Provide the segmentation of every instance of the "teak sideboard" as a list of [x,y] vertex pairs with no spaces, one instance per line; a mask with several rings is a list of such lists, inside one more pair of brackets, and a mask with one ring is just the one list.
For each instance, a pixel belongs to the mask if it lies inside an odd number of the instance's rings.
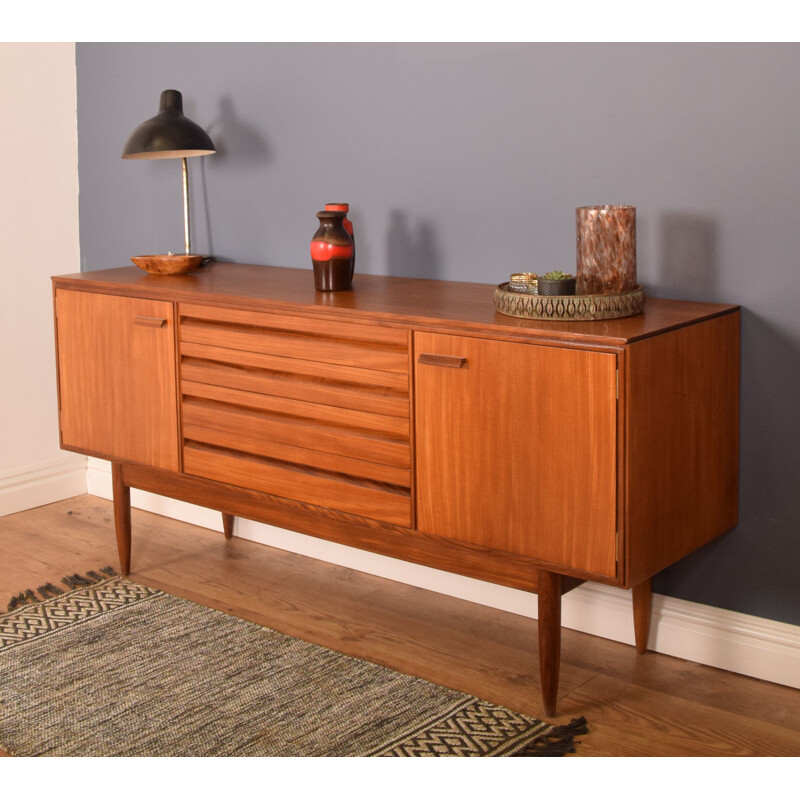
[[315,293],[311,271],[217,262],[184,276],[158,276],[133,267],[54,277],[61,447],[112,461],[116,529],[122,573],[130,572],[130,486],[222,511],[226,537],[239,516],[455,573],[538,593],[540,670],[545,714],[555,714],[560,656],[561,595],[586,580],[632,589],[636,648],[646,649],[651,613],[650,577],[737,524],[740,310],[735,306],[648,298],[643,314],[623,319],[590,322],[538,321],[503,316],[495,311],[492,285],[357,275],[352,292]]

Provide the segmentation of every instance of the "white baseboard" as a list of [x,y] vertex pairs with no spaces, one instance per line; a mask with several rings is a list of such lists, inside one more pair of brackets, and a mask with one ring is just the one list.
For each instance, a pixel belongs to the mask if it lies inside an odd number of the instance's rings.
[[52,459],[3,472],[0,476],[0,516],[6,515],[66,499],[86,492],[87,460],[85,456],[69,453],[64,453]]
[[[795,688],[800,688],[800,627],[665,596],[655,595],[649,648],[653,651]],[[529,593],[409,563],[248,520],[237,518],[234,533],[239,537],[349,568],[524,616],[537,618],[536,598]],[[562,623],[565,627],[628,644],[634,641],[631,592],[588,582],[563,597]],[[137,490],[131,490],[131,503],[135,507],[218,531],[222,530],[221,513]],[[111,499],[111,477],[108,463],[89,458],[87,492]]]

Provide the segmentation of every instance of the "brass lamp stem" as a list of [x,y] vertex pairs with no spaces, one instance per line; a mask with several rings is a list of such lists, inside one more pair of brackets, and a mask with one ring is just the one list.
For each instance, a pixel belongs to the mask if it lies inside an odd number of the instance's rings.
[[186,157],[182,157],[183,198],[184,210],[184,228],[185,252],[187,255],[191,253],[190,246],[189,208],[188,183],[188,169]]

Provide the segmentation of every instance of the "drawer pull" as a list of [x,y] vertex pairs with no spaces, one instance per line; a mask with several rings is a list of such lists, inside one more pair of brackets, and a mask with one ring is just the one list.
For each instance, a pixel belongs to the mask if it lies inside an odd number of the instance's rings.
[[418,363],[423,364],[456,368],[460,368],[466,365],[467,359],[464,357],[437,354],[423,353],[418,357]]
[[134,324],[152,327],[160,328],[167,324],[167,320],[163,318],[150,317],[144,316],[136,316],[134,319]]

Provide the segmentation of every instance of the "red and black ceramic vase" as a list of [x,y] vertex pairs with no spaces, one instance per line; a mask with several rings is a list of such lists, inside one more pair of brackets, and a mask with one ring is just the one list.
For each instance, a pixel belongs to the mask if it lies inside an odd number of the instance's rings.
[[353,240],[353,253],[351,277],[354,271],[355,259],[355,249],[356,249],[353,225],[351,220],[346,216],[350,209],[348,203],[329,203],[325,205],[325,211],[342,211],[346,214],[343,220],[343,226],[350,235]]
[[354,246],[352,237],[345,228],[343,222],[346,215],[343,211],[326,211],[316,213],[320,224],[311,241],[310,249],[314,274],[315,290],[320,291],[345,291],[352,288]]

